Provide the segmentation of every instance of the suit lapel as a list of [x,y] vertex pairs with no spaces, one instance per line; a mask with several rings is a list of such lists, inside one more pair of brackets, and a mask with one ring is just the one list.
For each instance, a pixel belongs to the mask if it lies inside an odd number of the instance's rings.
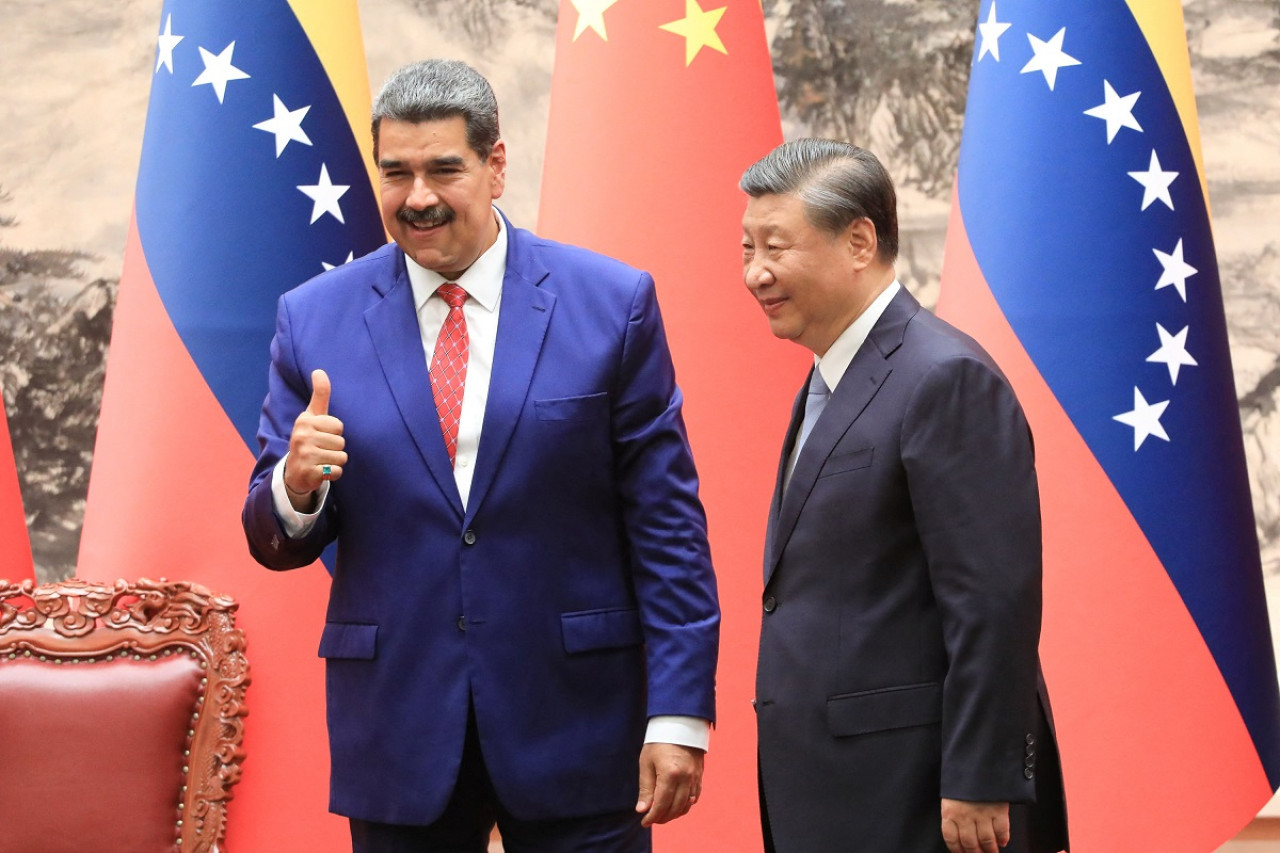
[[467,506],[467,517],[474,517],[495,479],[525,403],[556,300],[555,294],[538,287],[548,274],[546,269],[529,251],[533,236],[528,232],[511,227],[508,221],[508,253],[492,372],[475,472]]
[[[904,287],[890,302],[849,365],[802,449],[786,491],[781,494],[781,477],[775,492],[777,515],[768,544],[765,580],[768,584],[826,460],[850,427],[863,413],[892,371],[890,358],[902,344],[908,322],[920,308],[919,304]],[[782,463],[784,469],[801,408],[798,399]]]
[[764,561],[765,581],[767,582],[775,562],[773,543],[776,536],[787,463],[802,423],[804,402],[807,397],[807,389],[812,370],[806,376],[806,381],[799,391],[793,404],[790,421],[787,429],[775,479],[775,486],[771,502],[765,540]]
[[393,253],[394,272],[390,278],[377,281],[374,288],[384,297],[365,311],[365,320],[376,354],[398,410],[419,452],[440,489],[461,519],[463,512],[462,504],[437,418],[416,310],[402,252],[397,248]]

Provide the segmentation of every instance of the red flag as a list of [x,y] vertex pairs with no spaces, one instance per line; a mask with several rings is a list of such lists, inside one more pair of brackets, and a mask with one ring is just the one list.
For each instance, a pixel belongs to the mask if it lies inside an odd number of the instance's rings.
[[1280,783],[1280,705],[1203,173],[1184,28],[1179,0],[1136,3],[1119,0],[982,0],[938,311],[979,338],[1009,374],[1035,432],[1045,531],[1045,611],[1042,655],[1061,745],[1073,850],[1127,849],[1193,853],[1217,848],[1248,822]]
[[346,822],[328,814],[328,761],[322,664],[316,656],[329,579],[321,566],[275,575],[250,559],[239,519],[257,447],[255,433],[266,386],[276,300],[281,293],[353,255],[361,255],[386,242],[369,174],[369,95],[355,2],[265,0],[251,4],[214,0],[194,5],[168,0],[162,13],[133,217],[128,235],[81,545],[79,575],[96,580],[147,576],[196,581],[237,599],[251,668],[243,775],[230,806],[227,847],[238,852],[349,850]]
[[15,582],[34,577],[32,556],[24,509],[5,410],[0,396],[0,580],[7,580]]
[[755,724],[751,702],[761,604],[763,539],[769,501],[791,402],[804,374],[806,357],[799,348],[778,346],[742,283],[740,223],[746,200],[736,185],[744,169],[783,140],[759,0],[563,0],[560,10],[539,223],[543,236],[581,245],[621,259],[653,273],[685,403],[684,412],[702,484],[723,612],[717,726],[707,761],[705,795],[689,815],[657,831],[660,850],[752,850],[761,846],[756,816]]

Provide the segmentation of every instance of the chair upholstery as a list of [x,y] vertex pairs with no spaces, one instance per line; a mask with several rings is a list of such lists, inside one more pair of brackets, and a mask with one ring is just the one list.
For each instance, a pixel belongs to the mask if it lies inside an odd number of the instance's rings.
[[225,835],[226,808],[241,771],[245,689],[249,682],[244,636],[234,625],[235,601],[191,583],[146,580],[100,584],[73,580],[43,585],[0,581],[0,853],[202,853],[219,850]]

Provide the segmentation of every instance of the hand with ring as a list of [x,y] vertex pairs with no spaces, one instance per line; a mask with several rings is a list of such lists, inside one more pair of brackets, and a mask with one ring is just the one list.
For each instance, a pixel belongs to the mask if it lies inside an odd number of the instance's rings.
[[347,462],[342,421],[328,414],[331,391],[330,381],[325,371],[317,369],[312,374],[312,394],[307,407],[296,419],[291,433],[289,454],[284,473],[284,482],[291,504],[300,511],[309,511],[314,503],[314,493],[324,481],[338,481]]

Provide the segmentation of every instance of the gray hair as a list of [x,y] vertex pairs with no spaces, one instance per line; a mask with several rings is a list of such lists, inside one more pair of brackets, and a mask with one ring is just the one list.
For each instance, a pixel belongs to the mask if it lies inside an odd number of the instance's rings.
[[393,73],[383,86],[374,100],[371,125],[374,153],[377,159],[380,123],[384,119],[416,123],[446,119],[460,115],[465,121],[468,146],[483,160],[487,159],[500,137],[497,100],[488,81],[471,67],[461,61],[432,59],[408,65]]
[[837,235],[857,219],[866,218],[873,224],[877,236],[879,257],[891,264],[898,253],[898,230],[895,192],[891,178],[874,154],[851,144],[832,140],[806,138],[784,143],[748,168],[740,180],[739,187],[753,198],[768,195],[796,195],[803,202],[806,219],[815,227],[829,234]]

